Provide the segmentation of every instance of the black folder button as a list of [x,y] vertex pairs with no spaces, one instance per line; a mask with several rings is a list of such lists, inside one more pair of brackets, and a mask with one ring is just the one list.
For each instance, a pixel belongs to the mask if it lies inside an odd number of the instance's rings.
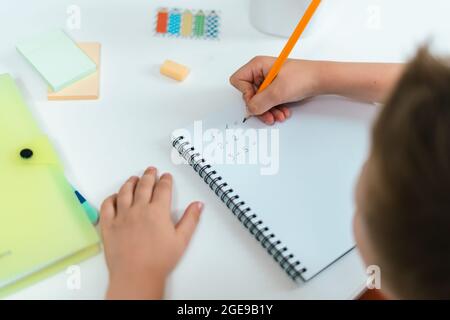
[[33,151],[30,149],[24,149],[20,151],[20,154],[21,158],[26,159],[30,159],[33,155]]

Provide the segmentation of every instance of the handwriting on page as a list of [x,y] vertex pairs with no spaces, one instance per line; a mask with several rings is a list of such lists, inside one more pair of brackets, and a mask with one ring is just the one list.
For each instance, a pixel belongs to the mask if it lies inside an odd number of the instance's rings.
[[239,127],[240,122],[236,121],[225,125],[225,132],[213,131],[210,134],[210,140],[217,148],[222,155],[225,152],[226,157],[233,162],[238,162],[239,158],[246,157],[249,155],[251,147],[255,147],[257,144],[257,135],[252,136],[247,133],[245,135],[243,129]]
[[[250,165],[259,167],[261,175],[272,175],[277,173],[279,168],[280,139],[279,134],[279,130],[275,128],[265,128],[257,129],[246,126],[243,127],[240,121],[236,120],[215,127],[204,129],[203,125],[203,121],[195,121],[192,131],[185,129],[176,130],[173,134],[174,137],[182,137],[184,142],[183,146],[188,151],[180,153],[186,162],[202,159],[210,165]],[[176,155],[171,159],[177,158]],[[178,163],[175,159],[174,163]]]
[[258,136],[256,130],[245,130],[240,127],[240,121],[233,121],[235,122],[225,124],[225,126],[221,129],[209,129],[209,135],[207,138],[217,150],[212,150],[212,156],[221,156],[225,155],[226,159],[226,163],[249,163],[251,164],[256,163],[257,155],[254,151],[253,153],[252,150],[257,152]]

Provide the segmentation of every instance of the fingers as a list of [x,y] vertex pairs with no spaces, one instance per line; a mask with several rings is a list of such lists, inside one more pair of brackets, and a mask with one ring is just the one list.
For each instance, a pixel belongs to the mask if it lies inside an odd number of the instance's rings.
[[139,181],[136,187],[135,194],[134,203],[144,203],[148,204],[152,199],[153,191],[155,186],[157,170],[153,167],[149,167],[144,173],[143,177]]
[[277,108],[273,108],[273,109],[269,111],[272,113],[274,117],[277,122],[284,122],[286,118],[285,117],[283,112]]
[[282,107],[278,107],[283,113],[286,119],[289,119],[291,116],[291,112],[289,108],[285,106],[280,106]]
[[185,211],[181,219],[176,226],[176,231],[185,249],[187,245],[188,245],[197,226],[199,221],[200,216],[204,206],[202,202],[194,202],[189,205]]
[[117,194],[115,194],[105,199],[101,206],[100,213],[100,224],[102,228],[110,226],[116,215],[116,204]]
[[138,177],[131,177],[121,188],[119,191],[117,198],[117,208],[119,212],[122,212],[132,206],[134,198],[135,189],[139,179]]
[[263,81],[268,71],[276,59],[272,57],[255,57],[249,62],[233,74],[230,79],[230,83],[243,94],[243,98],[247,106],[248,111],[250,114],[259,116],[260,120],[269,125],[273,124],[276,122],[282,122],[289,118],[291,114],[288,108],[279,106],[289,100],[286,93],[285,85],[282,83],[287,82],[278,76],[271,85],[261,92],[257,94],[257,89]]
[[255,94],[256,93],[254,85],[250,82],[236,78],[235,79],[231,78],[230,81],[231,84],[242,93],[243,100],[247,103],[248,103]]
[[166,173],[162,175],[160,179],[156,184],[153,195],[152,202],[155,202],[161,205],[165,208],[167,212],[170,212],[172,196],[172,188],[173,180],[171,175],[167,173]]
[[281,81],[277,78],[271,85],[261,92],[256,94],[247,104],[248,111],[253,115],[260,115],[281,104],[285,102],[283,94],[284,89]]
[[235,72],[230,78],[230,83],[243,94],[243,98],[246,104],[252,99],[256,92],[256,88],[260,86],[264,79],[265,75],[275,59],[272,57],[266,57],[260,56],[254,58],[242,67]]
[[278,106],[280,107],[275,107],[259,116],[258,117],[261,121],[268,125],[272,125],[276,122],[283,122],[288,119],[291,115],[291,111],[287,107],[283,106]]
[[275,123],[275,119],[273,115],[270,111],[266,112],[260,116],[257,117],[263,122],[268,125],[271,125]]

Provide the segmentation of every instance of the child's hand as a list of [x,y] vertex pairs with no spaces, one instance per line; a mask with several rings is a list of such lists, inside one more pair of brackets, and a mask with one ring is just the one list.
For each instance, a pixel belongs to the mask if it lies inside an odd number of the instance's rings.
[[189,205],[180,221],[175,225],[171,218],[172,177],[168,174],[164,174],[158,180],[156,168],[149,168],[141,178],[132,177],[123,185],[118,194],[112,196],[105,200],[102,206],[100,223],[104,242],[106,260],[110,275],[110,283],[106,298],[117,299],[158,299],[162,298],[166,279],[183,254],[197,225],[203,206],[201,202],[194,202]]
[[270,86],[260,93],[256,94],[259,87],[275,61],[273,57],[261,57],[254,58],[231,76],[230,81],[234,87],[241,91],[249,112],[253,115],[258,115],[263,122],[270,125],[277,121],[281,122],[290,117],[290,111],[284,104],[298,101],[316,95],[319,86],[320,62],[300,60],[288,60],[283,67],[277,77]]

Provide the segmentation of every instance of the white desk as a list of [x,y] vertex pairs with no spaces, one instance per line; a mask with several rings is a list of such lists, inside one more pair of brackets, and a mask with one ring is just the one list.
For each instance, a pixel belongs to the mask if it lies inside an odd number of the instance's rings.
[[[240,95],[228,85],[228,78],[233,71],[252,57],[260,54],[277,55],[285,40],[261,35],[249,25],[247,0],[172,1],[64,0],[31,1],[15,0],[4,4],[0,17],[0,73],[10,72],[19,82],[32,109],[57,146],[66,163],[74,182],[93,204],[99,206],[104,198],[115,191],[125,179],[152,164],[163,170],[172,172],[175,177],[174,205],[178,214],[190,200],[199,199],[206,203],[206,208],[197,232],[185,257],[172,276],[168,285],[167,298],[224,298],[349,299],[358,295],[364,287],[366,273],[355,250],[307,284],[296,287],[230,213],[188,168],[171,165],[168,140],[172,130],[223,108],[241,106]],[[411,55],[415,46],[432,34],[435,47],[443,52],[450,52],[449,0],[428,0],[425,13],[422,1],[395,0],[325,0],[315,21],[320,27],[303,40],[292,56],[314,59],[364,61],[402,61]],[[102,42],[101,100],[88,102],[47,102],[45,96],[46,86],[14,49],[16,41],[35,32],[52,27],[65,27],[67,6],[77,4],[81,9],[81,30],[68,31],[76,40]],[[156,7],[184,5],[195,8],[220,9],[223,21],[221,41],[182,40],[157,38],[152,35]],[[81,264],[82,288],[73,292],[66,287],[67,274],[61,273],[15,294],[11,298],[77,298],[97,299],[103,297],[108,281],[103,256],[99,255]],[[177,84],[158,75],[158,65],[168,57],[192,67],[192,74],[184,84]],[[371,4],[381,8],[380,28],[368,28]]]

